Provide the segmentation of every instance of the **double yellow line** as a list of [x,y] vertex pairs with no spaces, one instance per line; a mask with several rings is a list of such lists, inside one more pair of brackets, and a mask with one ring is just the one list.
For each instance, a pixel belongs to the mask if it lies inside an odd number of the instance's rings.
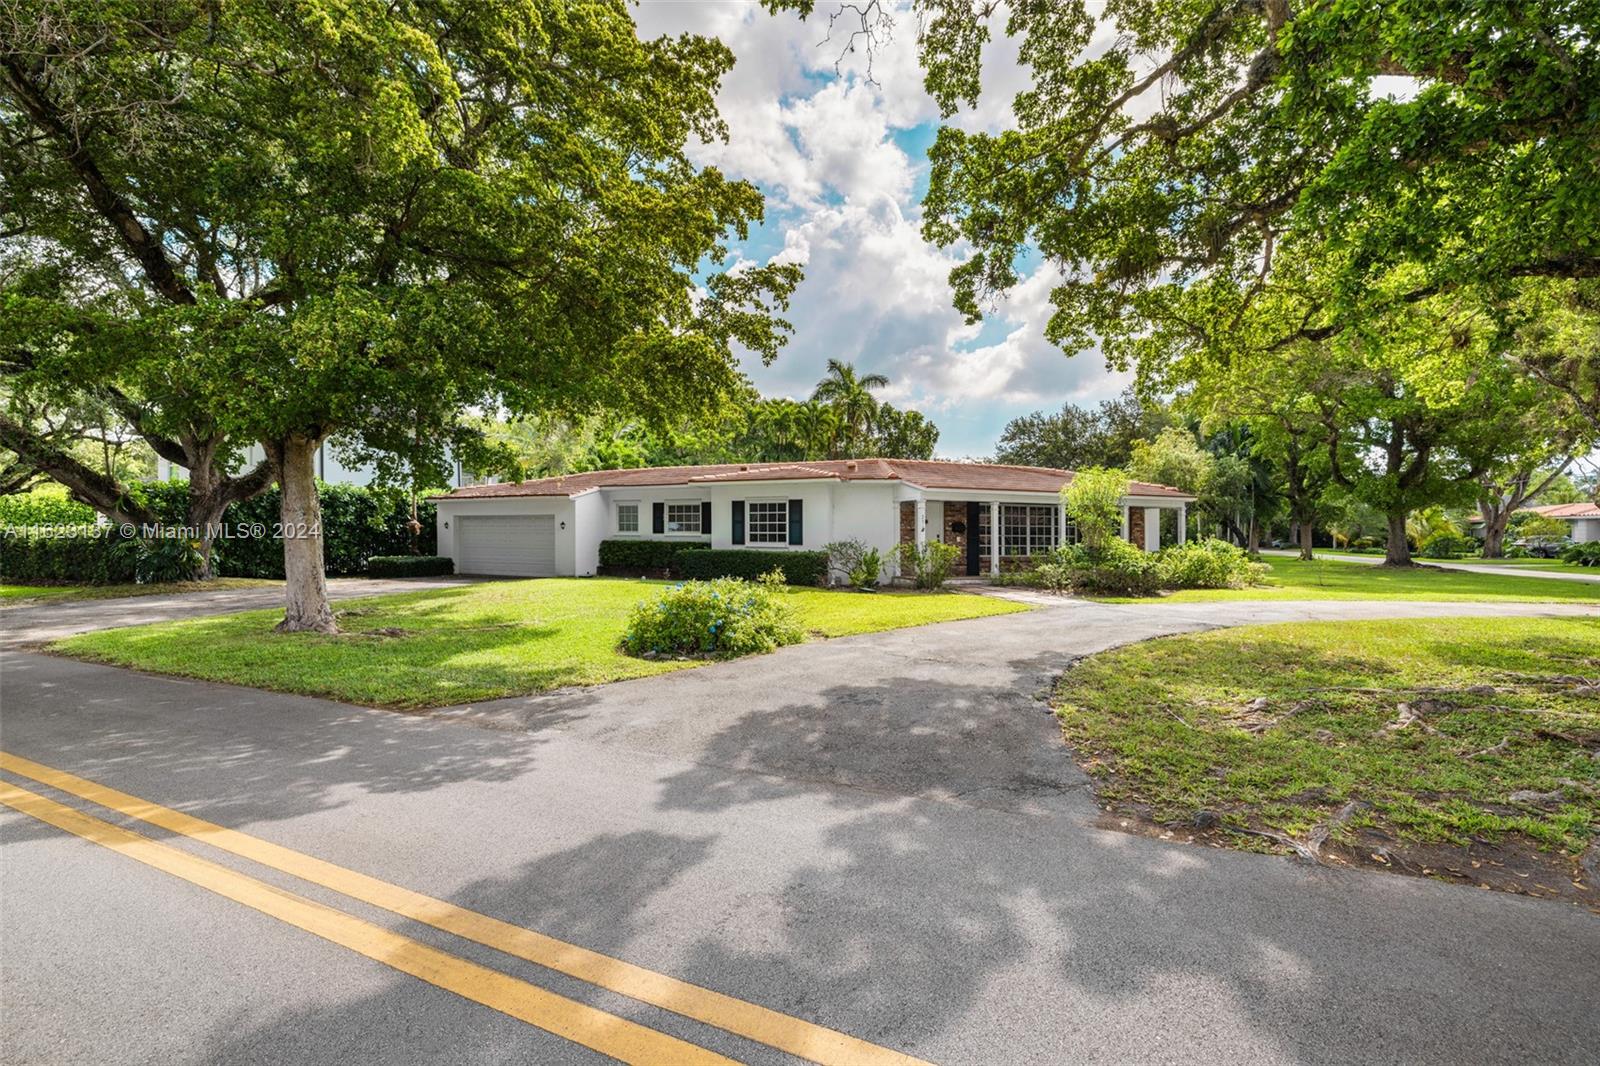
[[[13,754],[0,751],[0,769],[146,823],[526,961],[812,1061],[867,1066],[913,1066],[921,1061],[844,1033],[750,1003],[481,914],[203,820]],[[564,997],[94,817],[0,779],[0,804],[223,896],[431,984],[622,1061],[644,1063],[726,1063],[733,1061],[690,1043]]]

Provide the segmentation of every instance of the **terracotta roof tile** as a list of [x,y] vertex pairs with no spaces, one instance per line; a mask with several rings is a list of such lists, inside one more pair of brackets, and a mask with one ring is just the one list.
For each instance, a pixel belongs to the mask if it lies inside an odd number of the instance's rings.
[[[595,489],[785,480],[900,480],[928,489],[982,492],[1057,492],[1074,477],[1071,471],[1061,469],[952,461],[867,458],[855,460],[827,460],[781,463],[720,464],[595,471],[508,484],[478,485],[459,488],[440,498],[462,499],[527,496],[572,496]],[[1172,487],[1133,481],[1132,495],[1193,500],[1194,496]]]
[[1592,503],[1582,502],[1575,503],[1548,505],[1525,509],[1546,517],[1569,519],[1580,518],[1600,518],[1600,507]]

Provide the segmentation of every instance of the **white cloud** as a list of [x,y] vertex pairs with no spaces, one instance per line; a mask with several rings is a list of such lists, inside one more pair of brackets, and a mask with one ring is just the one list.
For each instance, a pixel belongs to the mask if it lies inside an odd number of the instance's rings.
[[[764,393],[800,397],[807,396],[831,357],[854,363],[863,372],[884,372],[892,381],[882,398],[924,411],[942,427],[941,455],[986,455],[1007,419],[1034,409],[1108,397],[1123,388],[1123,377],[1108,374],[1096,351],[1069,358],[1042,338],[1056,269],[1046,263],[1026,278],[982,327],[966,325],[952,306],[947,277],[962,252],[930,245],[921,238],[918,180],[927,165],[896,143],[897,134],[925,138],[938,120],[938,110],[922,86],[913,14],[902,8],[892,42],[872,57],[872,83],[866,79],[865,52],[843,53],[842,23],[828,43],[825,5],[807,22],[789,14],[768,15],[755,4],[644,2],[635,15],[644,36],[690,32],[719,36],[738,59],[717,99],[730,133],[728,142],[694,147],[695,160],[758,184],[767,195],[769,223],[782,229],[782,247],[773,258],[805,264],[806,276],[787,316],[796,326],[790,344],[769,369],[747,360],[746,370]],[[1027,73],[1016,61],[1016,46],[1002,35],[985,47],[985,75],[980,103],[953,121],[967,129],[995,129],[1009,122],[1011,98],[1027,84]]]

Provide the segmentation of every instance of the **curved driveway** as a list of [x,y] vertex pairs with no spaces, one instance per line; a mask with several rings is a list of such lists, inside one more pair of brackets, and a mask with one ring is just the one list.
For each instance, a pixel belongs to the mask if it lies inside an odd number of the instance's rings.
[[[1035,612],[803,645],[768,656],[602,687],[405,716],[7,651],[4,662],[5,749],[557,937],[938,1062],[1591,1062],[1600,1041],[1600,919],[1576,908],[1409,878],[1307,867],[1280,858],[1173,844],[1095,829],[1093,805],[1039,697],[1071,658],[1130,640],[1227,624],[1321,618],[1461,617],[1464,628],[1522,614],[1600,615],[1600,605],[1328,601],[1130,606],[1054,602]],[[17,1061],[592,1061],[591,1054],[410,979],[253,920],[227,901],[174,890],[119,858],[7,813],[0,954],[6,1044]],[[519,976],[671,1032],[685,1024],[529,966]],[[695,1029],[684,1036],[747,1062],[792,1062],[762,1046]]]

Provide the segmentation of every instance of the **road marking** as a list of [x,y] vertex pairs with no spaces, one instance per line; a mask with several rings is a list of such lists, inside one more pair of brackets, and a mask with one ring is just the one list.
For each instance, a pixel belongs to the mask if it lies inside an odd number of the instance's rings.
[[855,1066],[929,1066],[922,1060],[801,1019],[692,984],[321,860],[0,750],[0,768],[129,816],[474,942],[814,1062]]
[[145,837],[0,780],[0,803],[13,809],[263,913],[443,989],[624,1062],[726,1064],[736,1061],[461,958]]

